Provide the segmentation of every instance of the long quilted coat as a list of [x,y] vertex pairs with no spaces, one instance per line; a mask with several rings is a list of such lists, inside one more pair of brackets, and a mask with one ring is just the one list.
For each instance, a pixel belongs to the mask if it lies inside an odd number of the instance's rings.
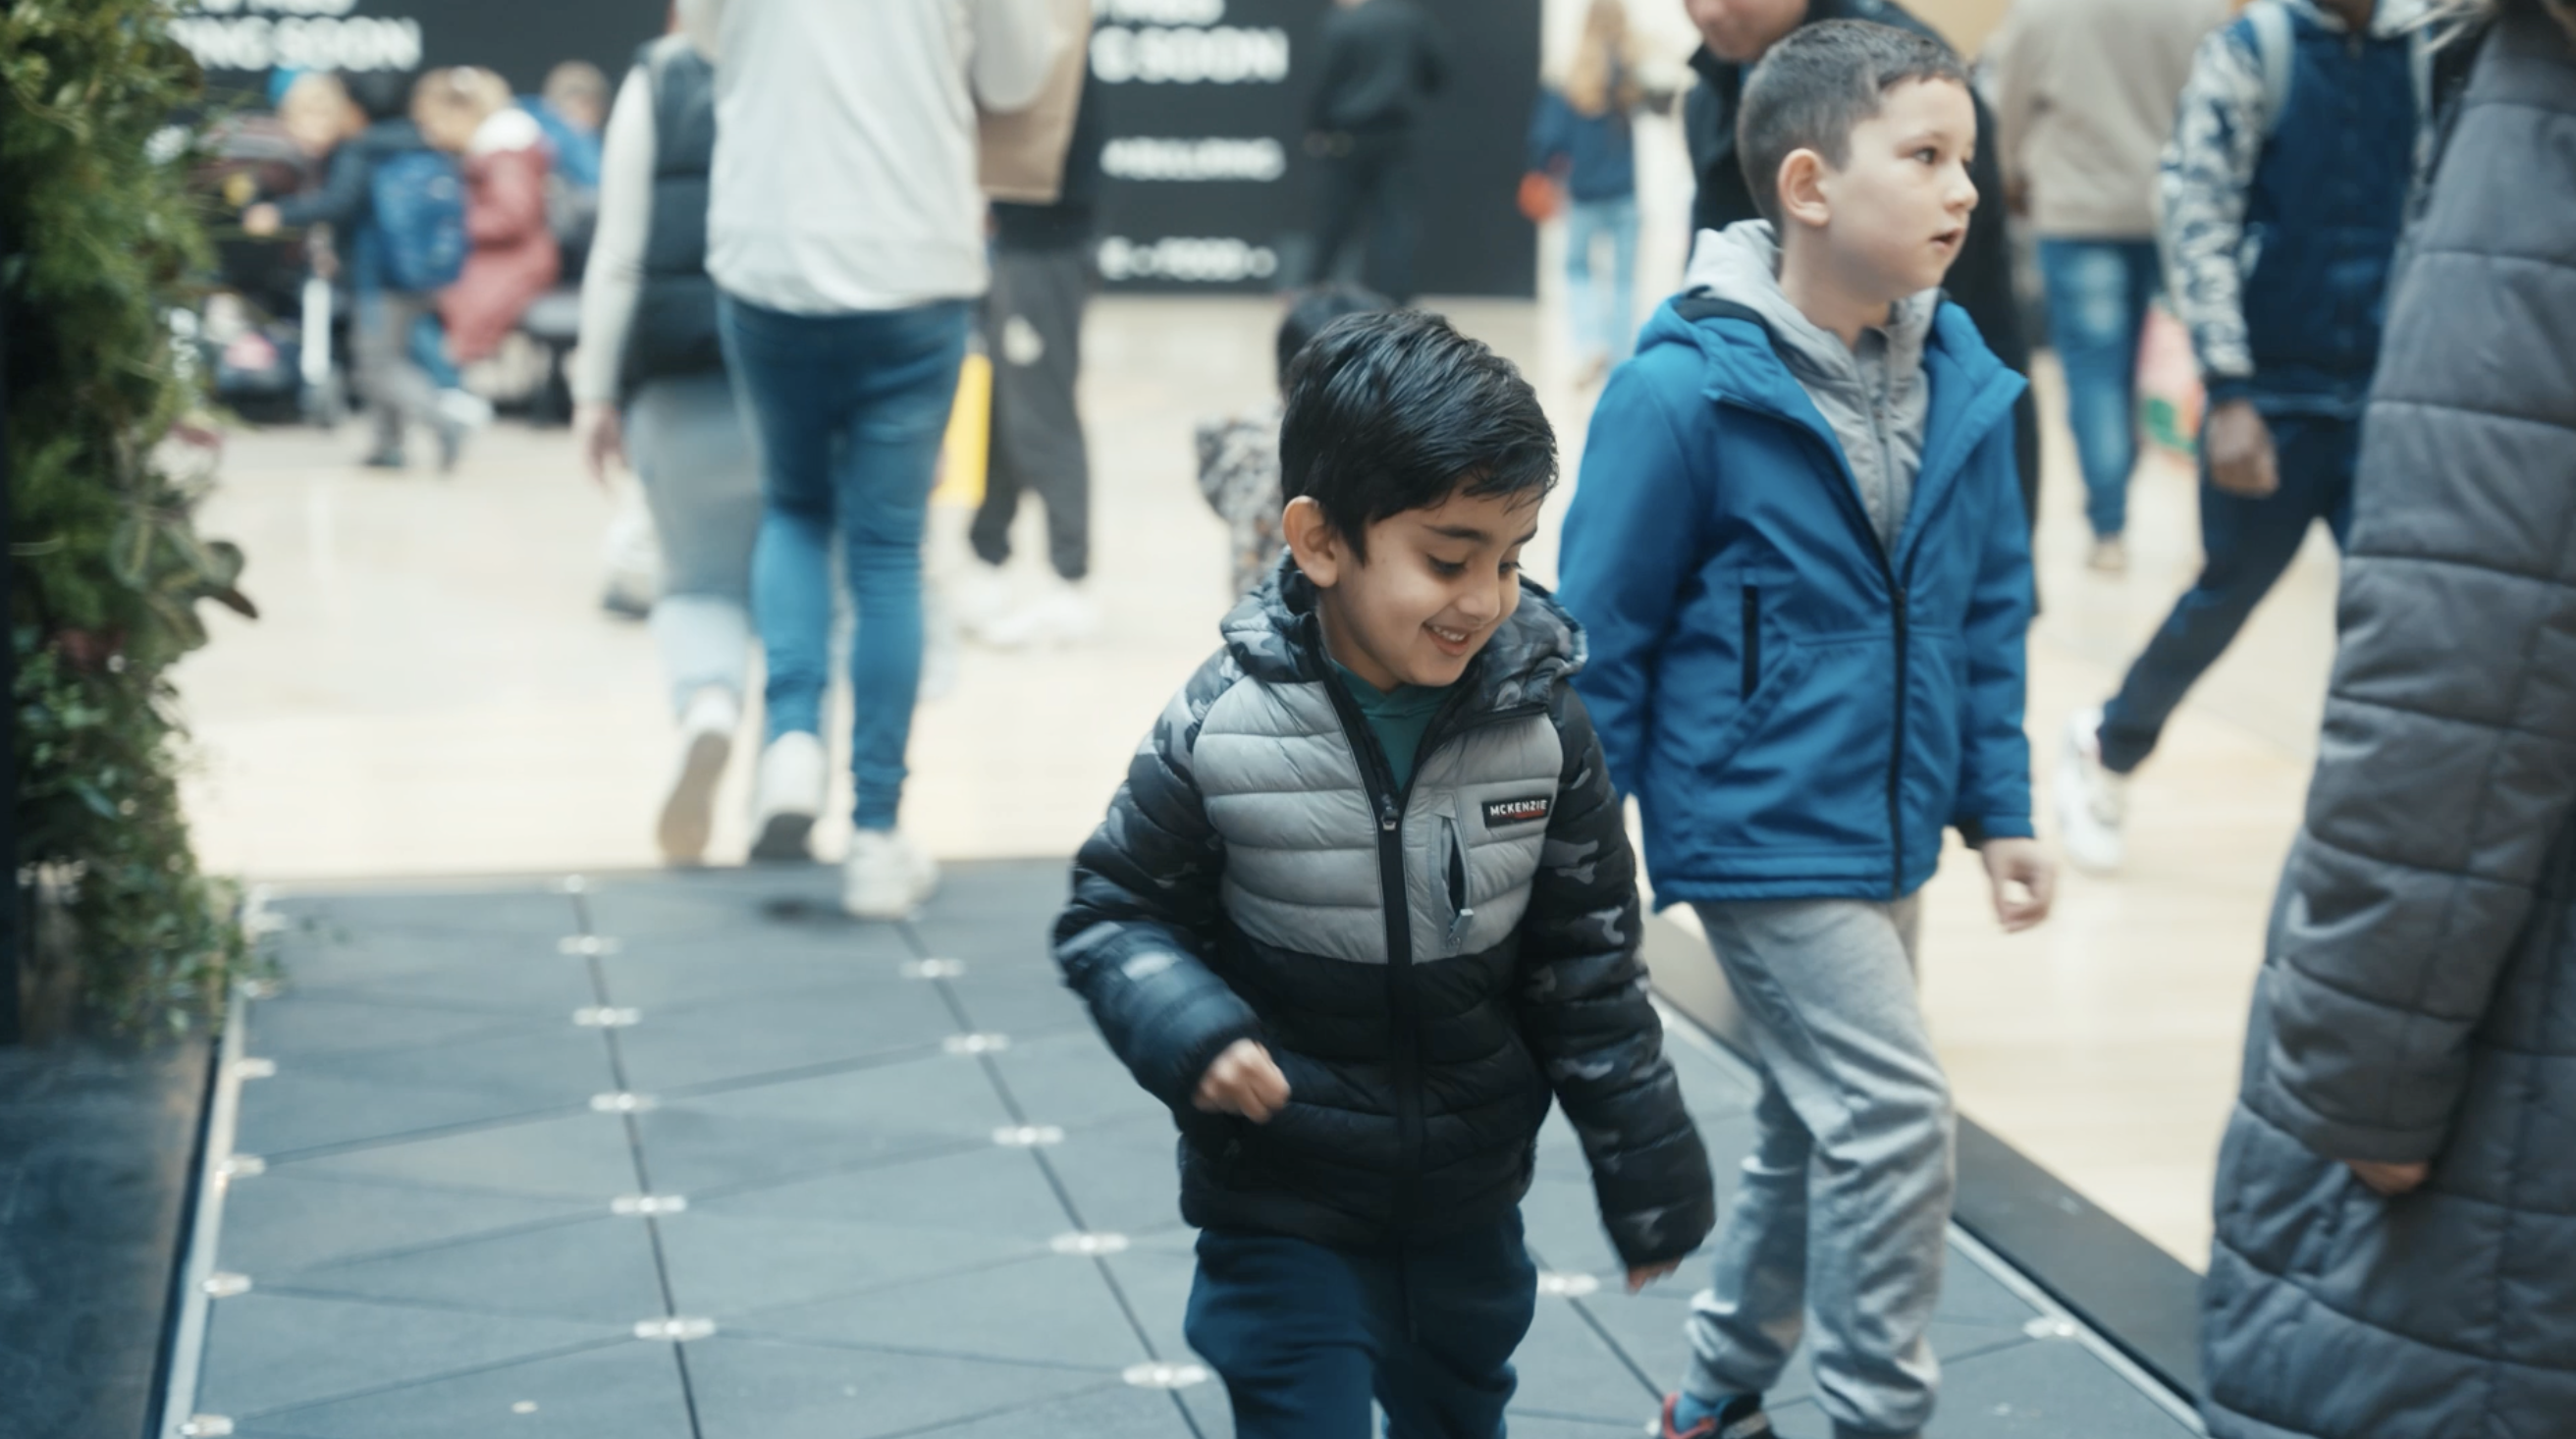
[[[2576,1433],[2576,62],[2567,33],[2532,6],[2509,12],[2480,55],[2394,302],[2367,425],[2342,596],[2341,642],[2304,829],[2289,860],[2252,1014],[2241,1098],[2224,1140],[2216,1198],[2217,1241],[2204,1291],[2207,1420],[2217,1439],[2563,1439]],[[2423,1189],[2389,1200],[2361,1185],[2339,1159],[2431,1163]]]
[[[1583,1138],[1609,1237],[1630,1266],[1681,1258],[1713,1227],[1712,1183],[1703,1146],[1682,1101],[1635,953],[1641,928],[1634,859],[1588,718],[1565,679],[1583,663],[1582,633],[1535,584],[1459,682],[1423,740],[1411,784],[1399,791],[1381,749],[1323,656],[1312,585],[1286,563],[1224,622],[1225,645],[1173,700],[1138,753],[1103,825],[1078,854],[1071,902],[1056,926],[1056,956],[1118,1055],[1180,1123],[1183,1217],[1202,1227],[1247,1228],[1349,1247],[1498,1220],[1529,1188],[1536,1133],[1554,1098]],[[1292,1087],[1289,1105],[1265,1124],[1197,1112],[1190,1100],[1209,1061],[1245,1037],[1267,1045]]]

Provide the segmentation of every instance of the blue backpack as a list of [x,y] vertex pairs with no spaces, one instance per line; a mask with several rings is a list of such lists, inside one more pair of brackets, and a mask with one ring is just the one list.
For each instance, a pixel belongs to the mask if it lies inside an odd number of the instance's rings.
[[379,162],[370,180],[373,217],[380,236],[384,278],[389,288],[410,292],[432,292],[453,283],[461,273],[468,249],[463,180],[453,160],[433,150],[404,152]]

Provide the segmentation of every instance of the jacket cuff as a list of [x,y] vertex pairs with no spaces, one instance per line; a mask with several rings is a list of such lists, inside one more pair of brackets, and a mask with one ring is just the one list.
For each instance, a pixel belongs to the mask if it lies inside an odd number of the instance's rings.
[[2275,1074],[2266,1071],[2245,1091],[2246,1107],[2327,1160],[2405,1164],[2431,1161],[2444,1146],[2447,1124],[2400,1130],[2333,1119],[2317,1111],[2283,1086]]
[[2034,821],[2026,814],[2016,816],[1978,817],[1961,817],[1953,822],[1967,847],[1978,850],[1990,839],[2036,839]]
[[2213,409],[2219,405],[2252,399],[2254,391],[2253,377],[2249,375],[2227,375],[2205,374],[2203,379],[2206,407]]

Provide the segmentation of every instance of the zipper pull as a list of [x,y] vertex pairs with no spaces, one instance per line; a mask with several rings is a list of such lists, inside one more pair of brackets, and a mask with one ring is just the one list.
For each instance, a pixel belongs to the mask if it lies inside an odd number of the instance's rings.
[[1475,912],[1472,907],[1461,907],[1455,915],[1448,931],[1447,940],[1449,949],[1454,953],[1463,942],[1469,927],[1475,916]]
[[1380,806],[1380,823],[1382,831],[1391,833],[1397,831],[1399,824],[1399,817],[1393,799],[1382,795],[1379,800]]

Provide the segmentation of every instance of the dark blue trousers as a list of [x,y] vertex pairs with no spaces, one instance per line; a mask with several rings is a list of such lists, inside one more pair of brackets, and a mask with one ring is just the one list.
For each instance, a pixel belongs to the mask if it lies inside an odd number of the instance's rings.
[[1238,1439],[1368,1439],[1372,1397],[1387,1413],[1389,1439],[1500,1439],[1516,1379],[1509,1361],[1534,1319],[1536,1276],[1517,1211],[1499,1223],[1440,1238],[1355,1252],[1264,1232],[1204,1230],[1185,1324],[1188,1342],[1221,1376],[1229,1391]]
[[2104,766],[2115,773],[2130,773],[2151,753],[2167,720],[2195,682],[2222,653],[2295,556],[2313,522],[2325,519],[2340,546],[2349,528],[2360,419],[2291,415],[2267,418],[2276,445],[2279,490],[2263,499],[2233,495],[2214,486],[2203,464],[2199,500],[2205,569],[2130,669],[2118,694],[2105,706],[2099,741]]

